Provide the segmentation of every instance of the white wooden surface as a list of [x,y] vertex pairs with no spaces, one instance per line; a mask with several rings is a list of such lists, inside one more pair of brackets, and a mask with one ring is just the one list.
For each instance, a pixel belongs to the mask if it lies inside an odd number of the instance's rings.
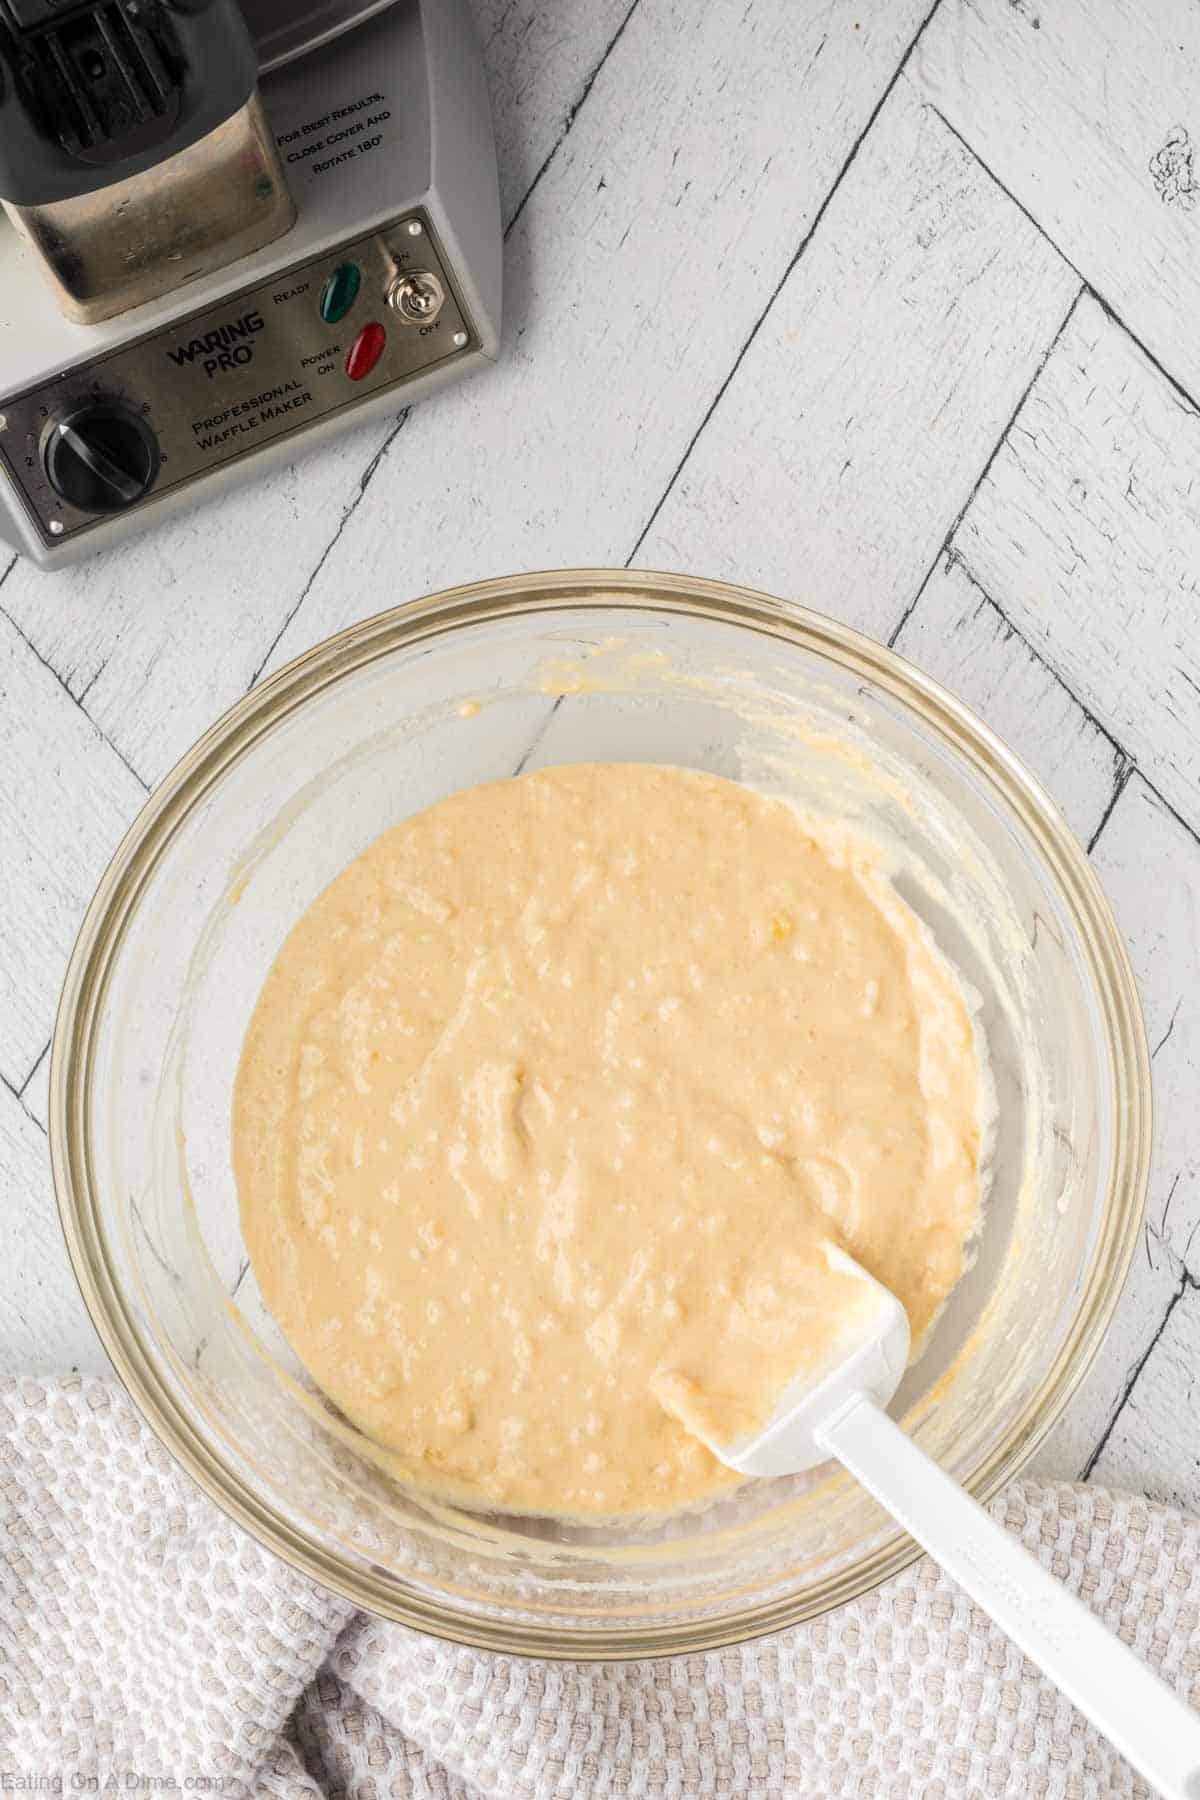
[[212,717],[261,674],[326,633],[385,604],[476,575],[586,562],[670,566],[758,584],[825,609],[895,644],[972,703],[1042,777],[1094,859],[1129,936],[1156,1053],[1157,1163],[1144,1244],[1100,1362],[1037,1462],[1043,1473],[1094,1478],[1200,1508],[1200,1107],[1200,417],[1200,19],[1192,0],[867,0],[853,6],[768,0],[476,0],[496,116],[507,239],[505,351],[494,374],[337,445],[131,546],[55,579],[0,563],[0,1201],[0,1367],[22,1370],[104,1366],[61,1250],[46,1166],[46,1047],[69,940],[106,856],[151,785]]

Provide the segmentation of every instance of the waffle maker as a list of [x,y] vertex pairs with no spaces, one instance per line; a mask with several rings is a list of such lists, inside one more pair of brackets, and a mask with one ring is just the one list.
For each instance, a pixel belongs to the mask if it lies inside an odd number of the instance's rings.
[[484,77],[464,0],[75,0],[0,0],[0,337],[0,536],[36,563],[53,568],[109,545],[175,509],[289,458],[350,422],[385,414],[496,357],[499,328],[501,238],[495,157]]

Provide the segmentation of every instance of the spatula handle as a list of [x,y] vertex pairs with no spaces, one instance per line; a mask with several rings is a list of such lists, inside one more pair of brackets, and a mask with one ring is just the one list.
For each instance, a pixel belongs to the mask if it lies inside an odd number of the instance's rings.
[[932,1462],[871,1398],[859,1394],[814,1433],[819,1443],[838,1458],[962,1587],[1167,1800],[1200,1800],[1200,1717],[968,1495],[962,1487]]

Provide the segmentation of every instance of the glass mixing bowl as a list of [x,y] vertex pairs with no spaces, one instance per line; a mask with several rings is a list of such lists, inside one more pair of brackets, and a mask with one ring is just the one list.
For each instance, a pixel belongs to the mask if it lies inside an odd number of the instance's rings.
[[624,759],[689,765],[747,778],[858,820],[892,847],[898,885],[926,918],[973,992],[997,1090],[988,1204],[977,1255],[896,1402],[918,1441],[982,1499],[1014,1474],[1048,1431],[1097,1350],[1132,1255],[1144,1202],[1150,1131],[1150,1072],[1132,974],[1102,893],[1060,814],[1022,767],[962,706],[894,655],[831,621],[749,592],[680,577],[587,571],[483,583],[396,609],[320,645],[232,707],[152,795],[99,885],[70,964],[55,1037],[51,1078],[51,1151],[63,1225],[83,1295],[120,1376],[162,1442],[222,1508],[286,1561],[364,1608],[452,1640],[512,1652],[577,1659],[668,1654],[720,1646],[813,1617],[898,1572],[917,1551],[849,1477],[832,1473],[748,1485],[720,1503],[665,1517],[592,1525],[478,1514],[396,1484],[369,1443],[315,1393],[263,1307],[243,1250],[230,1158],[230,1097],[243,1031],[264,975],[292,923],[333,876],[385,827],[453,790],[540,764]]

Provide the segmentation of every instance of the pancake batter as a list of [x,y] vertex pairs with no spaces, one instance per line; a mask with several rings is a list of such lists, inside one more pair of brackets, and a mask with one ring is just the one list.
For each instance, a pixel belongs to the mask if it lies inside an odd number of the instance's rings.
[[319,1387],[421,1482],[501,1507],[583,1516],[669,1507],[701,1498],[737,1481],[678,1420],[681,1412],[723,1441],[765,1420],[785,1379],[827,1347],[861,1286],[828,1265],[827,1245],[841,1244],[904,1301],[918,1346],[963,1268],[964,1244],[978,1224],[979,1060],[958,982],[860,840],[810,829],[788,805],[721,778],[662,766],[562,766],[454,795],[382,836],[332,883],[295,927],[269,974],[247,1034],[235,1093],[234,1156],[246,1242],[265,1301]]

